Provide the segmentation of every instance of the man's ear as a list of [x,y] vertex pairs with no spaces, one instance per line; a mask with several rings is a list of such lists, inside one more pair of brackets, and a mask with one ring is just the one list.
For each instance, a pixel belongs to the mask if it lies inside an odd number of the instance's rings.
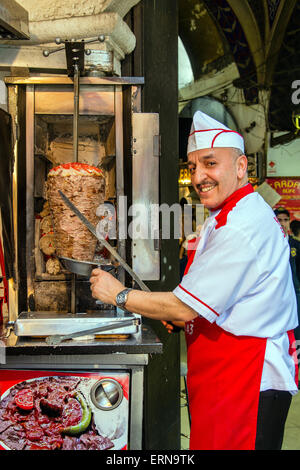
[[238,178],[243,179],[243,178],[247,172],[248,162],[246,155],[242,154],[244,155],[240,155],[237,159],[237,166]]

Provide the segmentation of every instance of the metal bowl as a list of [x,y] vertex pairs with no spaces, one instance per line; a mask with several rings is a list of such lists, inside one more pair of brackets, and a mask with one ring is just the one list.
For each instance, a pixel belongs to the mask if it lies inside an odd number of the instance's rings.
[[60,260],[66,269],[72,273],[84,276],[90,276],[92,269],[98,266],[95,262],[84,261],[76,260],[69,258],[64,257],[60,257]]
[[93,269],[98,267],[105,270],[109,271],[115,269],[115,266],[114,266],[110,264],[106,265],[102,265],[100,262],[98,263],[94,261],[85,261],[77,260],[65,257],[60,257],[59,259],[67,270],[75,274],[87,277],[90,277],[91,273]]

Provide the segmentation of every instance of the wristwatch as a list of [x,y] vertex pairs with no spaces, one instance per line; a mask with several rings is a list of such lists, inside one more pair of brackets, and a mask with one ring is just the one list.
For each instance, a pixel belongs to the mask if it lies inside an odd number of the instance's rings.
[[116,305],[121,308],[124,308],[127,301],[129,292],[133,289],[129,288],[126,288],[117,294],[116,299]]

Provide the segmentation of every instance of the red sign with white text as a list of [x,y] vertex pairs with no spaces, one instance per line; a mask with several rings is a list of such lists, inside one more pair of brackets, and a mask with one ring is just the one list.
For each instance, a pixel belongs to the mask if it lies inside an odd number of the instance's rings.
[[286,208],[289,212],[291,221],[295,219],[300,220],[300,178],[267,178],[266,181],[281,197],[280,201],[273,207],[274,210],[279,207]]

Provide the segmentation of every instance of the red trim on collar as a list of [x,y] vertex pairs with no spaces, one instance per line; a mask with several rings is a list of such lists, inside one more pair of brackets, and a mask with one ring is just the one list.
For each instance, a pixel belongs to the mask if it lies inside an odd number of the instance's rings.
[[249,183],[244,186],[240,188],[230,195],[219,207],[214,209],[214,211],[221,209],[220,213],[214,218],[217,222],[215,229],[217,229],[225,225],[226,225],[229,212],[236,206],[237,202],[247,195],[254,192],[253,186]]

